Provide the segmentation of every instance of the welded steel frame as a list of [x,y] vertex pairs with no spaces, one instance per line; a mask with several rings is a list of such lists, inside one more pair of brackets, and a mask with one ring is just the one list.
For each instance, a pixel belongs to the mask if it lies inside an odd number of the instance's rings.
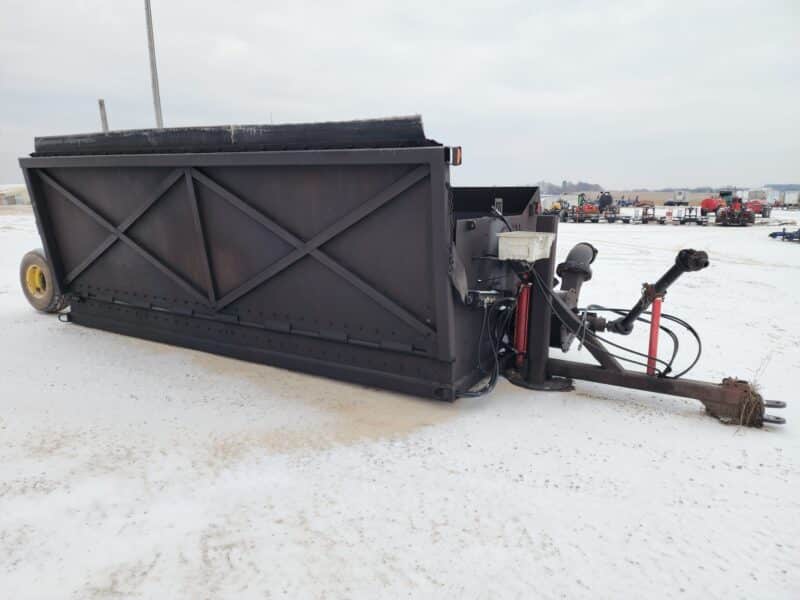
[[[70,283],[115,243],[125,244],[209,309],[209,314],[183,313],[162,307],[115,302],[114,297],[73,298],[72,312],[75,323],[332,377],[452,401],[459,387],[475,381],[480,375],[474,372],[455,381],[453,365],[457,355],[453,301],[449,278],[451,263],[451,209],[448,198],[449,170],[443,146],[411,148],[320,150],[31,157],[20,159],[45,252],[54,269],[56,292],[71,296]],[[342,340],[322,339],[314,332],[287,330],[279,324],[273,327],[233,320],[221,310],[233,299],[215,296],[210,268],[206,267],[208,286],[205,294],[187,281],[125,233],[174,185],[186,185],[190,192],[196,233],[205,248],[206,242],[196,206],[195,185],[209,186],[226,201],[293,246],[293,252],[279,265],[285,268],[305,256],[312,256],[413,327],[432,330],[433,338],[430,348],[393,347],[390,342],[376,345],[351,339],[354,349],[431,363],[436,376],[418,378],[378,371],[294,355],[287,356],[223,339],[206,339],[174,332],[196,321],[219,323],[226,333],[232,328],[279,336],[297,336],[309,343],[334,344]],[[430,191],[430,228],[427,252],[431,262],[429,286],[432,292],[434,324],[424,323],[404,312],[401,307],[326,255],[320,246],[337,235],[335,224],[306,241],[298,238],[203,173],[205,167],[374,165],[403,164],[413,167],[405,182],[395,183],[341,221],[361,219],[393,196],[391,188],[427,179]],[[132,167],[172,169],[154,190],[124,221],[115,226],[49,173],[48,168],[101,168]],[[52,220],[40,201],[44,186],[48,186],[108,232],[107,238],[79,265],[66,272],[56,247]],[[154,315],[175,321],[171,326],[149,326],[141,324]],[[266,273],[259,273],[258,286],[276,273],[273,267]],[[114,314],[130,313],[124,320],[115,319]]]

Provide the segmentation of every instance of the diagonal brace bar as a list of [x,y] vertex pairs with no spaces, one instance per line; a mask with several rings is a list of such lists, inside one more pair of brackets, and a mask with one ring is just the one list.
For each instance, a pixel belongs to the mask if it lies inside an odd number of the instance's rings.
[[[116,231],[124,233],[141,217],[149,210],[152,205],[166,193],[180,178],[182,173],[180,169],[175,169],[160,183],[141,206],[116,228]],[[64,284],[68,284],[73,281],[90,266],[107,250],[119,239],[116,232],[107,237],[100,245],[77,266],[66,275]]]
[[416,168],[309,240],[305,242],[225,188],[198,170],[192,168],[192,175],[195,179],[288,243],[296,249],[264,269],[249,280],[220,299],[217,304],[218,311],[267,281],[304,257],[309,255],[353,285],[387,310],[416,330],[426,334],[434,329],[428,324],[424,323],[405,309],[318,249],[322,245],[367,216],[430,174],[427,165]]
[[[133,250],[153,266],[173,281],[202,304],[208,305],[208,299],[190,283],[167,265],[128,236],[120,229],[116,228],[107,220],[43,170],[37,172],[43,180],[77,208],[86,214],[102,227]],[[181,176],[179,171],[177,179]]]

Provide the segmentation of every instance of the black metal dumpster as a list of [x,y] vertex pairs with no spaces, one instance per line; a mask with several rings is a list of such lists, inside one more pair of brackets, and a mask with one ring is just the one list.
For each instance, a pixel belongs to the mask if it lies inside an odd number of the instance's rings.
[[302,125],[204,128],[36,138],[36,153],[20,160],[58,292],[66,297],[74,323],[240,358],[425,396],[450,399],[480,379],[482,311],[468,308],[463,286],[452,284],[459,277],[478,289],[482,280],[505,276],[504,266],[490,260],[501,221],[489,215],[498,199],[514,228],[533,229],[538,192],[536,188],[450,188],[449,179],[451,149],[425,137],[419,118]]

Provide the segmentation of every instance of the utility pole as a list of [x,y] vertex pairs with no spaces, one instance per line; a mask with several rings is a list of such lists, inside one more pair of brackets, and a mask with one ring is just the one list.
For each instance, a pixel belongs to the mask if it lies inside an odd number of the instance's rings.
[[99,111],[100,113],[101,125],[103,133],[108,133],[109,129],[108,124],[106,109],[104,99],[98,99]]
[[151,7],[150,0],[145,0],[145,8],[147,27],[149,54],[153,99],[156,121],[156,125],[158,129],[163,129],[163,124],[160,95],[156,62],[154,37],[152,21]]

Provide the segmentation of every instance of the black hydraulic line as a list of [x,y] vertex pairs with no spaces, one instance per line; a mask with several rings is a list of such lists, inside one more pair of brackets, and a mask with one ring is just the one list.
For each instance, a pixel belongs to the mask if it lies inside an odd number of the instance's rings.
[[[683,370],[679,374],[672,375],[668,378],[676,379],[682,377],[694,368],[701,358],[702,352],[702,341],[696,330],[686,321],[674,315],[662,312],[661,317],[680,325],[692,335],[697,343],[698,347],[694,360]],[[607,308],[597,305],[589,305],[586,310],[595,311],[608,311],[623,315],[627,314],[628,309],[614,308]],[[638,319],[648,323],[651,322],[646,319]],[[647,315],[652,314],[646,310],[643,314]],[[663,325],[661,329],[670,332]],[[673,358],[668,362],[672,365]]]
[[481,352],[484,332],[486,328],[488,317],[489,310],[489,306],[485,304],[484,308],[484,312],[477,348],[477,363],[478,369],[482,372],[484,371],[482,357]]
[[[672,353],[664,371],[665,375],[671,372],[673,364],[677,356],[680,344],[677,335],[670,329],[663,325],[659,325],[659,329],[669,336],[672,342]],[[624,316],[628,313],[628,309],[610,309],[597,305],[589,305],[589,307],[582,309],[578,309],[579,312],[609,312]],[[651,324],[650,320],[639,316],[636,321]],[[648,310],[642,314],[648,315],[651,314]]]
[[498,219],[502,221],[508,230],[509,231],[513,231],[513,229],[509,222],[503,214],[497,208],[493,206],[490,210],[490,216]]
[[[688,372],[700,358],[701,342],[698,334],[688,323],[672,315],[662,313],[662,317],[682,325],[694,336],[698,343],[698,354],[688,368],[675,376],[668,377],[678,353],[679,341],[675,333],[664,325],[659,328],[669,335],[673,343],[673,351],[669,362],[618,344],[596,334],[572,310],[578,310],[570,300],[576,301],[581,284],[591,277],[590,265],[596,255],[596,250],[590,244],[582,243],[574,247],[561,267],[559,274],[562,278],[562,291],[566,291],[569,297],[562,299],[542,279],[542,275],[532,270],[533,278],[551,310],[564,327],[573,333],[605,367],[614,364],[615,359],[646,368],[645,363],[611,353],[602,346],[601,342],[642,358],[652,358],[665,367],[656,371],[658,377],[676,379]],[[515,307],[513,302],[497,321],[495,315],[499,307],[512,299],[506,299],[493,304],[485,313],[479,341],[480,348],[485,330],[488,325],[490,344],[493,356],[493,366],[488,383],[479,390],[468,390],[458,393],[459,397],[474,397],[486,395],[493,390],[499,377],[501,347]],[[708,265],[707,253],[693,250],[682,250],[676,259],[676,263],[650,289],[661,294],[684,272],[701,269]],[[634,308],[629,310],[590,305],[589,309],[618,313],[622,318],[614,322],[630,321],[630,330],[634,321],[651,322],[640,315],[649,313],[646,309],[653,300],[646,301],[646,292]],[[503,217],[499,214],[495,214],[499,218]],[[633,318],[634,311],[638,311]]]
[[[561,323],[572,331],[600,364],[603,368],[619,372],[624,370],[615,358],[629,363],[646,367],[646,364],[611,353],[601,344],[604,343],[630,353],[646,358],[650,358],[648,354],[644,354],[616,343],[600,336],[588,328],[584,322],[564,304],[563,300],[552,289],[547,287],[538,276],[534,276],[534,280],[545,296],[554,314]],[[663,377],[666,369],[663,371],[656,369],[658,377]],[[655,358],[657,362],[667,366],[665,361]]]
[[[678,378],[689,372],[698,362],[702,354],[702,341],[696,330],[687,322],[674,315],[666,313],[661,313],[661,317],[676,323],[688,331],[693,337],[697,343],[698,347],[695,357],[691,364],[678,374],[671,376],[671,378]],[[627,309],[614,308],[610,309],[602,307],[598,305],[590,305],[588,310],[597,310],[614,312],[623,316],[627,313]],[[648,323],[651,322],[647,319],[639,318],[638,320]],[[672,331],[662,326],[660,328],[668,332]],[[651,315],[650,311],[647,311],[642,314]],[[673,363],[671,358],[670,363]]]
[[[696,355],[692,363],[682,371],[671,377],[676,379],[681,377],[693,369],[700,359],[702,354],[702,342],[700,336],[692,326],[687,322],[672,315],[667,315],[667,319],[677,323],[685,328],[693,336],[697,343],[698,347]],[[664,315],[662,312],[662,318]]]
[[[456,393],[457,397],[479,397],[490,393],[494,388],[499,378],[500,370],[500,364],[499,353],[501,349],[501,345],[515,308],[515,300],[511,298],[506,298],[496,302],[486,309],[479,339],[479,350],[478,365],[481,372],[485,374],[481,364],[480,353],[484,332],[488,327],[488,332],[493,362],[489,380],[484,386],[476,390],[465,390]],[[492,322],[497,312],[500,312],[500,307],[508,304],[508,306],[497,322]],[[499,324],[499,334],[497,330]]]
[[629,335],[636,320],[651,304],[655,298],[663,296],[669,287],[685,272],[698,271],[709,266],[708,254],[703,251],[698,251],[691,249],[682,249],[676,257],[675,264],[653,285],[646,284],[639,300],[625,316],[608,324],[608,330],[620,334]]

